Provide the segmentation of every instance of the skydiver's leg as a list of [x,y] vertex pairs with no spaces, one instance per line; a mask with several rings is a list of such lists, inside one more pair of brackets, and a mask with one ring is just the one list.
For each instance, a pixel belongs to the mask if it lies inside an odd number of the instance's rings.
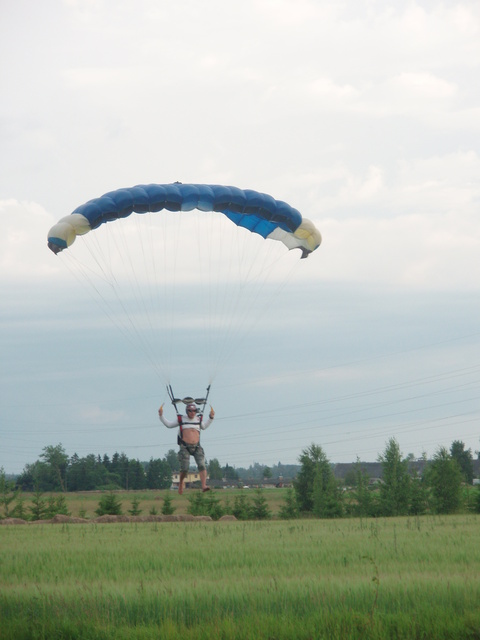
[[182,494],[184,490],[184,481],[187,476],[189,468],[190,458],[190,454],[184,445],[180,445],[180,449],[178,453],[178,457],[180,465],[180,471],[179,486],[178,490],[179,494]]
[[203,491],[209,491],[209,488],[206,483],[207,479],[207,472],[205,460],[205,454],[203,449],[199,444],[195,451],[194,456],[197,466],[199,470],[199,474],[202,488]]
[[207,479],[207,470],[205,469],[199,472],[199,474],[203,492],[211,490],[210,489],[207,485],[206,483]]
[[179,481],[179,485],[178,492],[180,495],[183,494],[184,488],[184,481],[187,475],[187,473],[185,472],[181,472],[180,475]]

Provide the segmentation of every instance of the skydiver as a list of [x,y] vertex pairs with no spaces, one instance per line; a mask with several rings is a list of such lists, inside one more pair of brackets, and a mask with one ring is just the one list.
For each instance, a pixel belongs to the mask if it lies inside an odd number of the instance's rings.
[[206,483],[207,479],[207,472],[205,462],[205,454],[204,450],[200,444],[200,430],[205,430],[210,426],[214,418],[215,412],[211,406],[209,416],[206,421],[202,421],[202,416],[198,414],[198,407],[193,403],[189,403],[186,408],[186,415],[182,416],[178,416],[176,421],[172,422],[166,419],[163,415],[163,403],[158,411],[159,417],[162,423],[168,428],[179,427],[179,434],[178,441],[179,447],[178,457],[180,464],[180,477],[178,493],[182,494],[184,490],[184,482],[189,470],[190,456],[194,456],[199,472],[200,479],[203,493],[210,490]]

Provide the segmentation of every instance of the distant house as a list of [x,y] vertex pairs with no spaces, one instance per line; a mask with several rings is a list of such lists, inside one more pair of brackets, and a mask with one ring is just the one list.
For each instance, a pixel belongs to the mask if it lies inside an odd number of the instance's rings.
[[[198,471],[188,472],[188,473],[185,479],[185,488],[189,488],[196,482],[200,482],[200,476]],[[172,484],[171,489],[178,489],[180,480],[180,472],[172,472]],[[208,480],[208,475],[207,478]]]

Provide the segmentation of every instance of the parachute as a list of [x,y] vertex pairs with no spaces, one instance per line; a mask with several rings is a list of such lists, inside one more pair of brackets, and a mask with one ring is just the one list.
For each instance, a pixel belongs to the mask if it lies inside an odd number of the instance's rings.
[[[244,347],[255,352],[253,328],[267,337],[279,323],[269,326],[282,287],[300,262],[292,249],[299,249],[304,259],[318,248],[321,242],[320,232],[293,207],[266,194],[231,186],[173,183],[141,185],[111,191],[78,207],[69,215],[62,218],[48,231],[48,246],[87,289],[87,293],[99,304],[110,325],[115,325],[136,351],[142,353],[164,384],[181,377],[186,390],[197,388],[198,378],[211,383],[220,370],[231,367],[234,376],[234,352]],[[67,294],[71,300],[83,301],[77,288],[70,288]],[[81,236],[75,248],[67,250]]]
[[77,235],[82,235],[106,222],[126,217],[135,212],[139,214],[164,210],[173,211],[189,211],[194,210],[221,212],[236,225],[258,234],[264,238],[281,241],[288,249],[301,248],[303,259],[320,246],[321,234],[310,221],[302,218],[301,214],[291,206],[268,195],[251,190],[244,190],[229,186],[175,183],[163,185],[141,185],[109,192],[80,206],[70,215],[61,219],[48,233],[48,246],[55,254],[63,250],[74,242]]

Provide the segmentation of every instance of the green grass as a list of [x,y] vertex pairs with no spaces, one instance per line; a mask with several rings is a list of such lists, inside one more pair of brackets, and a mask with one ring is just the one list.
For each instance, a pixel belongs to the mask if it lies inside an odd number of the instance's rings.
[[127,639],[222,638],[297,639],[320,638],[480,638],[480,571],[479,516],[464,516],[325,521],[313,520],[258,522],[219,522],[28,525],[0,527],[0,639],[43,638]]

